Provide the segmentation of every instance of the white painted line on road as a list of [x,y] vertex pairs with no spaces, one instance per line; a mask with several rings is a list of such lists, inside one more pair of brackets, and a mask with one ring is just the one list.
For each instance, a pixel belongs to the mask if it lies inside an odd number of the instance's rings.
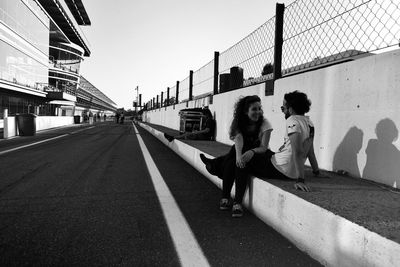
[[0,155],[3,155],[13,151],[19,150],[28,147],[33,146],[38,144],[43,143],[60,138],[70,135],[68,134],[63,134],[65,135],[58,136],[51,138],[40,141],[33,143],[25,145],[18,147],[3,151],[0,152]]
[[91,126],[93,127],[90,127],[80,130],[67,134],[65,134],[58,136],[43,140],[29,144],[18,147],[3,151],[0,151],[0,156],[6,154],[10,152],[16,151],[21,149],[33,146],[53,140],[68,136],[69,135],[73,134],[86,130],[90,129],[95,127],[96,126]]
[[182,266],[210,266],[195,237],[187,222],[179,208],[168,187],[160,173],[157,167],[141,137],[135,125],[133,124],[134,129],[148,169],[158,198],[162,208],[163,213],[179,258]]

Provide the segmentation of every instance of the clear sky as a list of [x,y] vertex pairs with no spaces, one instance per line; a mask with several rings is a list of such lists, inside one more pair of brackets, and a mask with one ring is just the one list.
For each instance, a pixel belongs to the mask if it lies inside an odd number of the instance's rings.
[[[112,0],[82,0],[93,25],[82,28],[91,46],[91,55],[81,65],[81,74],[100,90],[113,100],[118,106],[127,109],[132,108],[132,102],[136,97],[135,87],[139,85],[139,91],[142,95],[142,101],[146,102],[167,88],[174,86],[177,80],[181,81],[188,76],[191,69],[195,71],[213,59],[214,51],[222,52],[242,39],[275,15],[275,1],[271,0]],[[280,3],[290,4],[292,1],[281,0]]]

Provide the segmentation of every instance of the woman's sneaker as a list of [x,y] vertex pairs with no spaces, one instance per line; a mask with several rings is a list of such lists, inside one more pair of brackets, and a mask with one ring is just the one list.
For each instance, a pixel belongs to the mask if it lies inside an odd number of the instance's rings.
[[223,197],[220,201],[220,202],[219,206],[220,210],[229,210],[231,206],[231,204],[229,200],[230,199],[224,198]]
[[234,202],[232,209],[232,217],[236,218],[244,216],[243,215],[243,209],[241,204],[235,203]]

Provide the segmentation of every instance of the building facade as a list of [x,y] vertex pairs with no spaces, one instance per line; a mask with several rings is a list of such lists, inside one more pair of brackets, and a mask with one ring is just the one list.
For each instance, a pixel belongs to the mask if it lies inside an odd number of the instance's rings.
[[44,106],[47,101],[45,87],[48,82],[49,72],[49,66],[48,62],[49,54],[49,45],[50,19],[39,4],[33,0],[2,0],[0,3],[0,106],[1,117],[4,109],[7,108],[10,115],[19,113],[34,112],[38,111],[34,109],[45,108],[39,112],[44,113],[48,112]]
[[82,106],[78,96],[78,92],[80,81],[80,65],[85,57],[91,56],[89,44],[80,27],[90,25],[91,23],[81,0],[0,0],[0,121],[5,115],[12,116],[21,113],[34,113],[38,115],[55,116],[71,116],[82,113],[81,109],[116,110],[116,106],[108,104],[100,107],[97,105],[91,106],[86,103]]

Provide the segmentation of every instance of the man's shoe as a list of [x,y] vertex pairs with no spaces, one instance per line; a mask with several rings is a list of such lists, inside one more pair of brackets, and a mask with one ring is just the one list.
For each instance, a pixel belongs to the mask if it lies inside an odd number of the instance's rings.
[[172,142],[174,139],[174,137],[165,133],[164,132],[164,137],[170,142]]
[[243,210],[242,205],[238,203],[234,203],[233,207],[232,208],[232,217],[234,218],[238,218],[243,216]]
[[231,206],[231,204],[229,200],[230,199],[224,198],[223,197],[220,201],[219,206],[220,210],[229,210]]

